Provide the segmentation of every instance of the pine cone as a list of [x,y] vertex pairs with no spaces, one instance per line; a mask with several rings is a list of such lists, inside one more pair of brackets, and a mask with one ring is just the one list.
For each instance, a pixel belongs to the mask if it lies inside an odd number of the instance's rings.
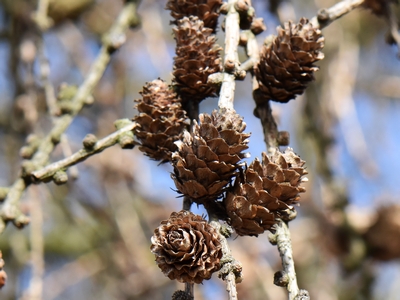
[[171,153],[178,150],[174,142],[182,137],[183,131],[187,126],[186,119],[187,119],[185,111],[181,109],[181,105],[177,96],[168,86],[164,81],[159,79],[146,83],[141,92],[142,98],[135,100],[139,114],[132,119],[139,125],[134,130],[134,134],[141,141],[141,146],[139,149],[152,159],[161,161],[161,164],[171,160]]
[[263,158],[262,163],[256,158],[240,177],[236,180],[232,190],[228,192],[224,201],[230,224],[239,235],[245,235],[256,236],[271,228],[275,223],[275,218],[280,218],[288,221],[293,215],[293,207],[289,206],[298,202],[300,198],[298,194],[306,190],[300,186],[303,176],[307,173],[303,166],[305,162],[298,157],[289,147],[284,153],[277,151],[269,158],[266,153],[262,154]]
[[314,80],[313,72],[318,70],[317,66],[313,65],[314,62],[321,60],[324,56],[321,50],[324,45],[324,39],[319,29],[313,28],[312,24],[306,19],[302,18],[299,24],[285,23],[285,28],[278,27],[278,36],[273,40],[271,44],[263,47],[260,54],[260,61],[256,66],[254,70],[258,81],[261,97],[256,99],[257,105],[263,105],[266,101],[271,100],[285,103],[303,93],[308,83]]
[[377,218],[375,222],[367,231],[364,236],[369,252],[370,256],[378,260],[385,261],[396,259],[400,258],[400,238],[399,234],[400,230],[400,225],[399,221],[400,209],[400,205],[392,205],[380,208],[377,214]]
[[176,20],[170,23],[178,25],[178,21],[186,17],[195,16],[204,22],[204,26],[211,29],[215,33],[218,21],[219,13],[220,8],[222,4],[222,0],[169,0],[167,3],[166,9],[171,10],[171,16]]
[[177,56],[174,59],[173,84],[177,89],[178,94],[182,97],[183,102],[194,101],[200,102],[207,97],[216,96],[217,91],[215,86],[207,84],[208,75],[221,71],[220,58],[219,52],[221,48],[215,44],[216,39],[211,29],[204,27],[203,22],[196,17],[185,18],[178,21],[178,26],[173,28],[177,44],[176,51]]
[[155,230],[151,240],[151,251],[155,254],[157,263],[162,272],[172,280],[176,279],[180,282],[191,283],[200,283],[205,279],[207,280],[211,278],[212,273],[220,269],[220,260],[222,256],[221,245],[219,241],[219,233],[200,216],[187,211],[182,211],[177,213],[173,212],[168,220],[161,222],[161,225]]
[[[177,141],[179,151],[172,154],[174,169],[172,177],[179,192],[186,196],[190,196],[191,200],[199,204],[203,204],[206,208],[217,209],[216,207],[212,207],[217,199],[221,196],[226,187],[237,174],[240,160],[247,155],[241,152],[248,148],[248,138],[250,134],[242,133],[245,129],[246,125],[241,117],[233,111],[213,111],[212,115],[204,114],[199,115],[200,124],[195,123],[192,133],[186,132],[184,134],[183,141]],[[214,214],[219,214],[215,210]]]

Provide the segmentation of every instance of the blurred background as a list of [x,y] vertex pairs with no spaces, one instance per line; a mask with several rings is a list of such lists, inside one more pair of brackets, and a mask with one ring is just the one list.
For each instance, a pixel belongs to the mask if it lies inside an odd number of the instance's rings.
[[[386,20],[376,16],[366,9],[358,9],[322,30],[326,41],[324,60],[319,63],[321,69],[305,94],[286,104],[274,104],[273,109],[281,130],[290,131],[291,146],[307,163],[309,181],[295,220],[290,223],[296,268],[300,287],[309,290],[312,299],[332,300],[339,299],[399,299],[400,287],[400,163],[400,62],[397,56],[397,48],[386,43],[388,29]],[[170,177],[171,166],[151,161],[137,149],[124,150],[116,145],[69,170],[70,182],[60,187],[52,183],[30,186],[22,198],[21,209],[31,216],[31,224],[21,231],[10,225],[0,237],[0,243],[8,279],[0,294],[1,300],[78,299],[170,299],[175,290],[184,288],[183,284],[171,281],[159,270],[149,249],[153,230],[174,211],[179,211],[182,205]],[[118,0],[50,0],[49,14],[55,24],[40,38],[30,17],[38,4],[33,0],[0,0],[0,187],[8,187],[18,178],[22,159],[18,153],[30,132],[44,137],[51,128],[51,119],[48,115],[39,64],[40,59],[48,58],[50,68],[49,78],[57,91],[63,82],[80,86],[101,46],[101,37],[110,27],[124,4]],[[112,56],[110,64],[94,93],[94,103],[80,112],[50,159],[56,161],[80,149],[82,140],[87,133],[93,133],[100,138],[113,132],[115,119],[134,117],[134,102],[144,83],[160,77],[170,83],[175,43],[169,23],[169,12],[164,9],[167,1],[143,0],[139,8],[141,26],[128,32],[126,44]],[[257,238],[232,236],[229,241],[234,257],[243,263],[244,281],[238,285],[239,299],[287,299],[285,289],[273,285],[273,274],[281,269],[279,254],[265,234]],[[267,35],[275,33],[275,27],[287,20],[297,21],[302,17],[312,18],[320,8],[332,6],[336,1],[327,0],[281,1],[252,0],[257,16],[263,17],[268,29],[258,37],[260,46]],[[244,81],[237,83],[235,108],[244,118],[252,135],[250,141],[250,161],[265,151],[261,124],[253,114],[254,105],[251,95],[251,79],[249,74]],[[224,284],[215,274],[211,280],[195,287],[195,299],[228,299]],[[200,111],[209,113],[217,107],[217,98],[202,101]],[[219,44],[223,45],[223,33],[220,29],[217,35]],[[193,207],[193,211],[200,214],[205,213],[201,208]],[[247,59],[241,49],[241,61]]]

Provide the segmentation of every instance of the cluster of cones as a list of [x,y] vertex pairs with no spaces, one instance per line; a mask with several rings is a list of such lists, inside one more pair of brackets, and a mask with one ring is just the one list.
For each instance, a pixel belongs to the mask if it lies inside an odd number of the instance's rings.
[[[278,150],[272,155],[263,154],[261,162],[256,158],[248,167],[242,161],[246,156],[250,134],[244,132],[246,127],[242,117],[233,110],[221,109],[210,114],[199,114],[199,121],[193,120],[190,132],[186,108],[218,93],[216,87],[207,83],[208,75],[222,71],[220,60],[220,47],[215,44],[215,33],[222,0],[169,0],[166,7],[171,10],[174,26],[173,30],[177,46],[174,60],[173,79],[171,86],[159,79],[146,84],[141,93],[143,98],[136,100],[139,114],[133,119],[137,123],[135,134],[141,144],[140,148],[147,156],[162,163],[171,162],[174,168],[172,177],[178,192],[195,203],[203,205],[211,215],[229,223],[239,235],[257,236],[267,230],[272,230],[277,218],[289,220],[295,216],[293,205],[299,202],[299,193],[306,191],[300,185],[305,179],[304,161],[289,148],[284,153]],[[313,28],[305,18],[298,24],[287,23],[284,29],[278,29],[278,35],[273,42],[262,49],[260,62],[254,69],[265,102],[271,100],[286,102],[304,91],[306,84],[313,79],[313,73],[317,68],[312,64],[322,57],[323,39],[319,31]],[[201,217],[185,211],[173,214],[157,228],[152,239],[152,251],[160,268],[170,278],[184,282],[199,283],[204,279],[209,279],[218,268],[221,255],[221,246],[218,233]],[[240,15],[250,29],[253,20],[246,15]]]

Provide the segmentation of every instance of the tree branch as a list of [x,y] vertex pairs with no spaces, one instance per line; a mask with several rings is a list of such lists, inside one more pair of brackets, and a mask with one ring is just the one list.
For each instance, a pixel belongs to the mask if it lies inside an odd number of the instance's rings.
[[229,300],[236,300],[239,298],[237,296],[236,283],[240,283],[243,279],[242,274],[242,268],[241,263],[234,258],[231,253],[226,237],[230,236],[232,232],[232,229],[228,227],[222,227],[217,218],[215,219],[210,215],[210,225],[217,230],[220,234],[220,240],[222,247],[222,252],[223,254],[220,262],[221,264],[221,268],[219,272],[219,277],[226,281]]
[[239,25],[240,20],[239,15],[235,8],[235,4],[238,0],[230,0],[227,4],[229,7],[225,21],[225,46],[224,69],[225,74],[219,75],[222,82],[219,100],[218,105],[220,109],[224,108],[232,110],[234,109],[234,101],[235,83],[235,79],[238,75],[239,69],[239,65],[238,52],[237,50],[239,43],[240,30]]
[[328,8],[326,8],[319,10],[318,14],[309,21],[316,28],[322,28],[326,27],[334,21],[340,18],[346,14],[359,7],[364,3],[364,0],[344,0]]
[[120,142],[121,138],[125,136],[127,133],[133,135],[132,131],[137,124],[129,121],[130,120],[125,120],[128,124],[115,132],[94,143],[94,145],[90,147],[86,147],[76,152],[70,156],[63,159],[57,162],[55,162],[39,170],[34,171],[31,175],[34,182],[47,181],[52,178],[53,175],[59,171],[63,171],[74,165],[85,160],[89,157],[95,154],[99,153],[108,148]]
[[307,292],[304,290],[300,290],[298,287],[295,269],[291,243],[290,232],[288,227],[286,223],[279,219],[277,219],[278,221],[274,228],[277,231],[269,236],[271,244],[276,244],[281,257],[283,272],[279,272],[275,274],[275,284],[286,287],[289,293],[289,300],[304,299],[302,300],[310,299]]
[[18,203],[24,191],[30,183],[30,173],[43,167],[47,162],[49,157],[55,146],[60,140],[61,136],[69,126],[78,112],[80,111],[90,97],[94,88],[97,84],[102,76],[110,60],[111,54],[121,46],[125,41],[125,31],[130,27],[138,25],[138,18],[136,13],[137,1],[128,1],[125,5],[103,42],[100,52],[92,65],[86,78],[71,100],[71,105],[69,113],[56,118],[54,120],[53,128],[45,138],[41,141],[37,151],[31,160],[23,162],[23,168],[21,177],[17,179],[10,189],[9,193],[0,207],[0,233],[4,230],[7,222],[12,221],[18,227],[22,227],[29,223],[29,219],[22,213],[18,207]]

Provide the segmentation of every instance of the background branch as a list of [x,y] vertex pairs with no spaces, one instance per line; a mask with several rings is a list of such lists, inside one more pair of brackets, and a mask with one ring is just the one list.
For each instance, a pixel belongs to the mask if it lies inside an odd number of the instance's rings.
[[111,54],[125,42],[125,32],[129,27],[138,25],[138,18],[136,14],[137,3],[133,1],[127,2],[109,32],[103,40],[103,44],[98,55],[84,81],[71,100],[71,109],[69,113],[56,118],[54,120],[53,128],[45,138],[41,141],[37,151],[31,160],[24,162],[23,167],[22,177],[15,181],[0,208],[0,215],[2,219],[0,226],[0,233],[4,230],[5,226],[8,221],[12,221],[17,227],[22,227],[28,223],[29,219],[23,215],[18,207],[18,203],[26,187],[30,184],[29,175],[32,171],[42,168],[46,163],[55,146],[60,140],[61,136],[66,130],[92,93],[94,88],[98,83],[110,60]]
[[329,8],[325,8],[320,10],[317,15],[310,20],[310,23],[316,28],[322,29],[330,24],[334,21],[340,18],[350,12],[356,8],[360,7],[364,2],[364,0],[345,0],[336,4]]
[[[122,137],[126,136],[126,134],[131,135],[132,139],[132,143],[130,144],[133,148],[133,135],[132,131],[136,125],[136,124],[126,119],[125,118],[124,122],[128,124],[115,132],[94,143],[91,147],[86,147],[78,151],[70,156],[49,165],[44,168],[35,171],[31,173],[34,182],[43,181],[49,180],[56,172],[60,171],[64,171],[70,167],[79,163],[85,160],[89,157],[93,155],[101,152],[107,148],[119,143]],[[125,143],[125,149],[127,146]]]

